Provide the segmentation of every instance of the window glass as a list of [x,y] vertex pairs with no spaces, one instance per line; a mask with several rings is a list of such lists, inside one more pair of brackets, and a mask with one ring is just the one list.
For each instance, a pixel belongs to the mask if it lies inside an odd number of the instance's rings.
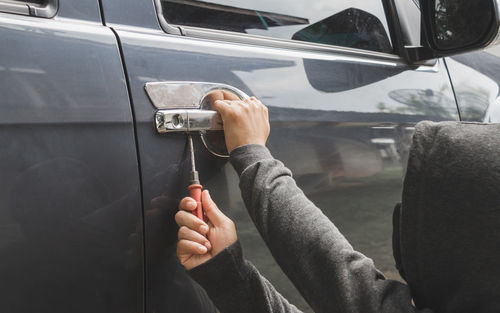
[[48,0],[17,0],[8,0],[3,2],[10,2],[17,3],[21,2],[26,3],[31,3],[43,5],[46,4]]
[[183,0],[161,0],[163,12],[167,21],[172,24],[183,25],[273,37],[283,39],[303,41],[349,47],[391,53],[392,49],[388,34],[388,28],[381,0],[290,0],[286,1],[278,0],[254,0],[250,1],[234,0],[215,0],[211,1]]

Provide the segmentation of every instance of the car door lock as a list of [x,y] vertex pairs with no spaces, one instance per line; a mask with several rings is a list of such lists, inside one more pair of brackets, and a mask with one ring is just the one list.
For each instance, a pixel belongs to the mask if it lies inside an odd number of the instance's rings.
[[222,119],[218,113],[212,109],[212,99],[208,96],[211,92],[220,90],[232,93],[242,100],[249,99],[248,95],[237,88],[225,84],[206,82],[178,81],[167,81],[165,82],[149,82],[145,84],[144,88],[150,100],[157,110],[154,117],[155,128],[159,134],[174,133],[187,133],[198,132],[204,145],[212,154],[222,157],[229,157],[225,142]]
[[161,134],[163,133],[176,132],[189,132],[213,130],[223,130],[222,121],[219,114],[215,111],[209,110],[187,109],[176,109],[172,110],[158,110],[155,115],[155,123],[157,132]]
[[145,84],[145,90],[154,106],[158,109],[155,114],[155,124],[157,132],[161,134],[173,132],[190,132],[216,130],[223,130],[222,121],[219,115],[216,111],[211,110],[211,104],[207,96],[210,92],[217,90],[223,90],[231,92],[241,99],[249,99],[248,95],[236,88],[225,84],[205,82],[179,81],[167,81],[165,82],[149,82]]

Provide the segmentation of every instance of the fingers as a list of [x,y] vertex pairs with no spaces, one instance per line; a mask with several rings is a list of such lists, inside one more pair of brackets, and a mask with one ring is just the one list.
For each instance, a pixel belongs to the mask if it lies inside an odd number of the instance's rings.
[[179,204],[179,210],[193,211],[194,210],[197,208],[197,204],[195,200],[194,199],[189,197],[186,197],[182,199]]
[[209,250],[211,249],[211,245],[208,239],[199,233],[186,227],[187,226],[183,226],[179,228],[178,235],[178,240],[183,240],[192,241],[200,244],[204,246]]
[[240,98],[233,92],[226,90],[216,89],[218,90],[213,90],[208,93],[207,92],[206,98],[213,104],[215,101],[220,100],[239,100]]
[[207,224],[203,221],[191,213],[184,211],[179,211],[175,216],[175,220],[179,227],[183,227],[184,226],[190,229],[200,233],[200,234],[205,235],[208,233],[209,228]]
[[230,105],[228,101],[220,100],[218,100],[214,102],[212,108],[219,113],[223,117],[225,116],[228,110],[230,110]]
[[177,245],[177,254],[178,256],[187,255],[194,255],[192,254],[202,255],[208,252],[208,251],[207,247],[196,242],[187,240],[179,240],[179,241]]
[[239,97],[234,93],[230,91],[224,90],[222,90],[223,95],[225,100],[239,100]]
[[238,96],[234,93],[230,91],[224,90],[216,90],[211,92],[206,96],[208,96],[212,103],[212,108],[218,112],[222,115],[225,114],[228,109],[230,109],[230,102],[240,100],[239,96]]
[[264,111],[267,112],[267,107],[258,99],[254,97],[251,97],[250,100],[246,100],[249,101],[250,101],[256,108]]
[[251,144],[256,144],[265,145],[270,132],[268,108],[260,101],[254,97],[244,100],[220,100],[215,102],[214,107],[220,114],[223,121],[224,134],[227,148],[229,152],[240,146]]
[[223,119],[229,114],[233,113],[233,116],[244,115],[248,114],[248,111],[255,109],[265,111],[267,114],[267,107],[259,100],[254,97],[249,98],[251,99],[241,100],[219,100],[215,101],[213,105],[213,109],[217,111],[221,115]]
[[215,227],[220,226],[221,226],[226,223],[231,222],[229,218],[222,213],[219,209],[215,203],[211,198],[208,190],[204,190],[202,193],[202,204],[206,215],[210,221]]

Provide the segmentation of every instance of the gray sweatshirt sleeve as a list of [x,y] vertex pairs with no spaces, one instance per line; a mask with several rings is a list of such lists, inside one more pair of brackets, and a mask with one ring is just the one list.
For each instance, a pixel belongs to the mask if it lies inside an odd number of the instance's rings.
[[[257,228],[279,265],[294,284],[315,312],[358,312],[362,313],[379,312],[389,313],[418,312],[411,304],[411,295],[408,287],[402,283],[388,280],[375,268],[373,261],[355,250],[333,224],[303,193],[296,185],[291,173],[280,161],[274,159],[265,146],[255,145],[247,145],[235,149],[231,154],[231,162],[240,176],[240,186],[243,198],[249,213]],[[255,310],[250,312],[288,312],[295,308],[282,301],[279,307],[273,302],[276,298],[268,295],[277,292],[273,289],[269,289],[265,297],[256,296],[252,301],[265,302],[268,310]],[[233,285],[233,290],[253,294],[256,285],[247,280]],[[244,272],[251,266],[243,261],[239,270]],[[255,272],[253,279],[265,281]],[[226,312],[235,312],[239,310],[230,310]],[[218,262],[217,257],[213,261]]]
[[227,248],[205,263],[189,271],[190,276],[203,287],[215,305],[221,313],[269,313],[273,312],[284,313],[300,313],[299,309],[292,305],[280,294],[273,287],[257,270],[251,263],[243,259],[241,246],[239,240]]

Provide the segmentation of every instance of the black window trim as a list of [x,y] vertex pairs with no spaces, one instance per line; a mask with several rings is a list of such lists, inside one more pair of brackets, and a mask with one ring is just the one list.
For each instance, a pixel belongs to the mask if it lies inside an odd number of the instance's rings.
[[[254,45],[277,48],[281,48],[311,52],[336,53],[341,53],[351,55],[368,57],[372,59],[399,61],[404,61],[396,52],[392,53],[388,53],[337,46],[317,43],[296,41],[278,38],[250,34],[246,34],[228,31],[180,25],[169,24],[164,17],[162,10],[161,0],[154,0],[158,20],[161,27],[167,34],[179,35],[196,38]],[[386,17],[387,23],[391,22]],[[394,48],[395,43],[391,42]],[[390,36],[392,40],[394,36]],[[389,27],[389,32],[392,30]]]
[[38,5],[34,3],[17,3],[12,1],[8,1],[0,0],[0,12],[18,14],[46,18],[51,18],[55,16],[57,12],[59,5],[59,0],[48,0],[46,4],[42,6]]

